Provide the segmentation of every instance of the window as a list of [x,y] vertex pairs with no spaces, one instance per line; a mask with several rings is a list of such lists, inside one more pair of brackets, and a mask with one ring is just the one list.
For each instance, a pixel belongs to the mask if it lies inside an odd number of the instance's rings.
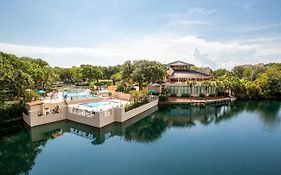
[[200,90],[198,88],[200,87],[194,86],[194,93],[197,94],[198,94],[198,90]]

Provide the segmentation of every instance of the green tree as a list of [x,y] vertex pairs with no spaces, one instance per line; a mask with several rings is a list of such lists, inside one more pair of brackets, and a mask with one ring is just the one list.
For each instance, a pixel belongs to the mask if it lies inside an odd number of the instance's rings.
[[118,73],[113,74],[110,79],[114,80],[113,81],[114,86],[115,85],[117,81],[121,81],[122,79],[122,73],[120,72],[116,72]]
[[225,69],[220,69],[212,71],[212,73],[211,74],[213,79],[216,79],[228,73],[229,73],[231,72]]
[[89,82],[93,81],[91,80],[96,80],[98,83],[99,79],[101,79],[103,75],[100,67],[89,65],[81,65],[80,68],[81,74],[84,79]]
[[164,66],[158,62],[154,61],[141,60],[139,61],[135,61],[134,64],[134,70],[133,70],[131,75],[134,82],[138,83],[138,84],[141,90],[142,88],[142,87],[144,83],[147,84],[153,82],[162,82],[162,81],[166,74],[166,70]]
[[134,69],[134,65],[130,62],[132,61],[126,61],[122,66],[122,79],[126,81],[130,82],[132,78],[132,73]]
[[281,68],[277,65],[271,65],[273,66],[269,66],[264,73],[259,76],[255,81],[255,82],[261,89],[261,93],[263,97],[281,97]]
[[243,66],[235,66],[232,70],[233,73],[240,78],[243,78],[244,74],[244,70]]

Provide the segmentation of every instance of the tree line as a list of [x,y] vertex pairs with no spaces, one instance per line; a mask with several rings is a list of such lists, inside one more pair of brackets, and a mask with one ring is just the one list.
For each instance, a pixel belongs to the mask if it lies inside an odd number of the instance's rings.
[[[117,85],[117,91],[129,91],[133,89],[133,85],[138,85],[141,89],[151,82],[156,82],[161,83],[167,74],[166,66],[156,61],[141,60],[135,61],[126,61],[123,65],[109,66],[96,66],[88,64],[81,65],[77,67],[68,68],[52,67],[44,60],[27,57],[18,57],[14,55],[0,52],[0,85],[0,103],[3,103],[8,100],[23,98],[27,98],[30,93],[37,89],[49,89],[55,85],[62,84],[93,85],[99,85],[101,80],[110,80],[112,84]],[[262,98],[277,98],[281,96],[281,63],[271,63],[269,64],[243,65],[235,66],[231,71],[224,69],[220,69],[212,71],[212,79],[203,83],[208,84],[216,81],[216,86],[231,94],[241,98],[257,99]]]
[[96,66],[88,64],[81,65],[78,67],[67,68],[51,67],[45,60],[27,57],[18,57],[14,55],[0,52],[0,74],[1,72],[0,81],[1,86],[0,89],[0,102],[2,105],[5,101],[23,98],[24,99],[36,90],[41,89],[47,90],[57,85],[62,84],[90,85],[99,85],[101,80],[111,80],[112,84],[116,84],[121,91],[125,86],[125,90],[131,88],[131,84],[138,84],[141,88],[151,82],[163,81],[162,80],[166,74],[165,66],[158,62],[145,60],[133,61],[126,61],[123,65],[109,66],[108,67],[102,66]]
[[221,86],[231,94],[241,99],[272,99],[281,98],[281,63],[270,63],[268,64],[244,65],[235,66],[231,71],[224,69],[219,69],[212,72],[212,80],[219,82]]

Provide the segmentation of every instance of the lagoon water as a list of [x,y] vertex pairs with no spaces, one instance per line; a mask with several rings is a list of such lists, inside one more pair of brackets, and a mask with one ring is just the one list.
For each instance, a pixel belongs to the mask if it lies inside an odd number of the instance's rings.
[[0,175],[24,174],[39,175],[61,174],[66,175],[88,174],[109,175],[113,174],[132,175],[163,175],[167,174],[218,175],[281,175],[281,101],[249,101],[241,102],[237,101],[231,104],[217,106],[197,107],[189,107],[180,105],[161,107],[156,111],[146,116],[140,116],[133,121],[129,121],[122,124],[114,124],[101,129],[97,129],[71,122],[66,121],[30,128],[19,126],[13,134],[2,136],[0,142]]

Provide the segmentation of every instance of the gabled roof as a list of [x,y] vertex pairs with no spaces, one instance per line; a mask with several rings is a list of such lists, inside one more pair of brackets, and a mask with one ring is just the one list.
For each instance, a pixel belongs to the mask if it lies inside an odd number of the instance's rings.
[[195,66],[192,64],[188,63],[178,60],[179,61],[175,61],[167,64],[169,66]]
[[170,76],[170,78],[210,78],[210,76],[202,73],[190,70],[175,70]]

